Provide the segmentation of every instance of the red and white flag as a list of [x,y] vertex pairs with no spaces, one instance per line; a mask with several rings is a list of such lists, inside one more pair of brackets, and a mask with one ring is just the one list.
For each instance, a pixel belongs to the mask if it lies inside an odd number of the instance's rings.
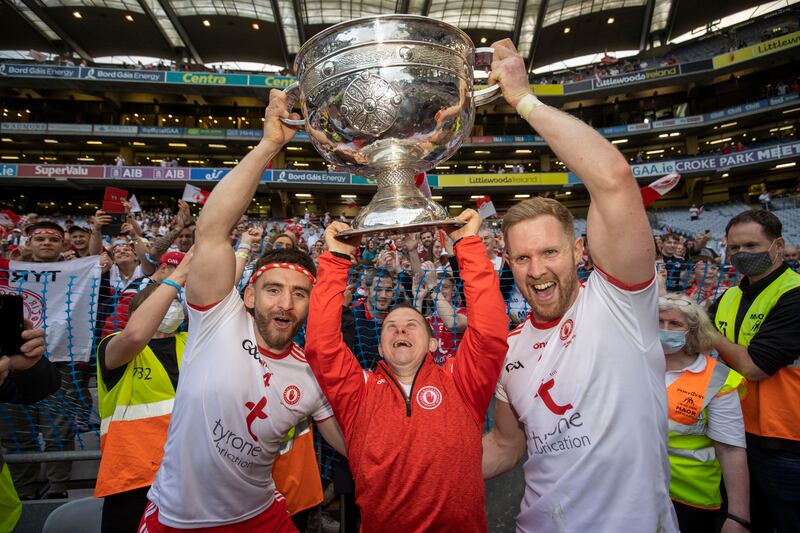
[[210,194],[210,192],[197,187],[186,183],[182,198],[185,201],[191,203],[196,203],[203,206]]
[[681,176],[676,172],[671,172],[646,186],[641,188],[640,190],[644,206],[647,207],[659,198],[667,193],[671,190],[679,183]]
[[425,197],[430,198],[432,195],[431,190],[426,177],[426,173],[420,173],[415,175],[415,184],[418,189],[422,192]]
[[480,216],[484,219],[497,214],[497,212],[489,195],[483,197],[476,200],[477,210]]
[[22,218],[12,211],[7,209],[0,211],[0,226],[12,226],[17,224]]
[[135,194],[132,194],[128,201],[129,201],[131,208],[131,212],[136,213],[140,212],[142,211]]

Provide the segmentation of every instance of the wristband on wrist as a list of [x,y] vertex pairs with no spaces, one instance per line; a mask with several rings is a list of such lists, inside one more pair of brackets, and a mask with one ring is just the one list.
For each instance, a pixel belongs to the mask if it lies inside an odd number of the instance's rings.
[[751,530],[751,523],[748,521],[742,518],[737,516],[730,513],[727,513],[726,518],[738,523],[744,527],[748,530]]
[[237,245],[237,250],[240,249],[244,249],[249,250],[251,249],[251,245],[245,243],[241,243]]
[[167,285],[176,289],[179,294],[182,290],[182,287],[177,283],[176,282],[169,279],[162,280],[162,284]]
[[531,111],[537,107],[544,105],[536,96],[532,94],[528,94],[520,100],[516,107],[516,111],[526,122]]
[[240,259],[247,260],[249,257],[249,253],[245,252],[237,252],[236,251],[235,256]]
[[149,253],[145,253],[145,258],[150,264],[155,265],[159,262],[153,258]]

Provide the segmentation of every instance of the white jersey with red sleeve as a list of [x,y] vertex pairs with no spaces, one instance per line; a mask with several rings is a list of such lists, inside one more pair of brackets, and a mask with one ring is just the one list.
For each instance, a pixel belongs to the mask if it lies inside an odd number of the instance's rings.
[[509,350],[496,392],[497,399],[509,403],[518,414],[526,435],[528,458],[524,466],[526,487],[517,521],[518,532],[556,533],[613,532],[677,532],[677,525],[669,495],[670,468],[667,451],[667,404],[664,384],[665,360],[658,334],[658,290],[656,281],[629,287],[595,269],[579,292],[575,303],[562,318],[548,324],[538,324],[530,316],[508,335]]
[[181,365],[179,381],[163,459],[147,497],[159,508],[159,521],[165,525],[178,528],[212,527],[244,521],[262,512],[273,503],[275,488],[271,475],[273,461],[279,452],[281,442],[290,429],[305,417],[324,420],[333,414],[306,361],[303,351],[293,342],[284,354],[272,354],[257,345],[253,321],[236,290],[232,289],[226,298],[208,309],[190,308],[189,333]]

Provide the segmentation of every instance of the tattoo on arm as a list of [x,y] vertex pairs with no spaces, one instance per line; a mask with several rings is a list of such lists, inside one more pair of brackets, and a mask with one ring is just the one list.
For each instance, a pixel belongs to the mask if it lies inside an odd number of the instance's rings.
[[160,258],[169,248],[178,236],[182,228],[176,228],[163,236],[158,238],[152,245],[150,248],[150,253],[151,259],[157,263]]

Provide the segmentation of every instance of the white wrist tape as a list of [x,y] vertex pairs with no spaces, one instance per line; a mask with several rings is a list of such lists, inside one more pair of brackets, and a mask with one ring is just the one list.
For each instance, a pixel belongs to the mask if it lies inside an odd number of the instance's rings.
[[516,107],[517,112],[526,122],[531,111],[537,107],[544,105],[534,94],[529,94],[522,98]]

